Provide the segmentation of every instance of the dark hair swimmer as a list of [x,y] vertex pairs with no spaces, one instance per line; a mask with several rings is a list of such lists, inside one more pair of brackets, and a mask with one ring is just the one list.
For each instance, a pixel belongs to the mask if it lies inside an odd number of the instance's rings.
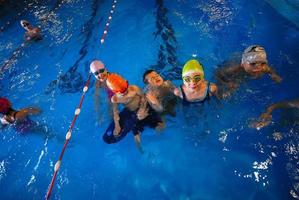
[[258,45],[252,45],[245,49],[242,55],[242,58],[241,65],[247,73],[252,74],[250,75],[255,75],[264,71],[268,66],[268,62],[265,50],[264,48]]
[[26,41],[28,41],[35,40],[35,41],[43,39],[42,38],[41,31],[39,27],[34,27],[26,20],[21,20],[20,23],[21,25],[26,31],[24,36]]
[[247,48],[243,51],[241,63],[238,59],[238,63],[231,59],[224,62],[222,67],[218,68],[215,73],[215,77],[217,81],[217,85],[219,86],[219,90],[218,95],[221,98],[225,97],[230,96],[232,92],[238,88],[240,84],[249,79],[255,79],[267,74],[271,77],[272,80],[278,83],[282,81],[282,78],[269,66],[265,49],[259,45],[252,45]]
[[12,108],[12,104],[9,101],[9,100],[3,97],[0,97],[0,112],[2,115],[2,117],[0,119],[2,125],[7,125],[17,123],[19,123],[23,121],[27,118],[28,115],[38,114],[40,113],[40,109],[31,107],[20,109],[22,110],[16,110]]
[[[299,113],[299,98],[295,98],[297,99],[283,101],[277,102],[272,104],[268,106],[264,112],[265,113],[262,113],[258,119],[249,124],[249,127],[254,128],[255,128],[258,130],[269,125],[272,121],[272,115],[275,110],[281,110],[292,109],[296,110],[297,113]],[[299,122],[299,119],[297,114],[296,117],[296,123]],[[288,116],[292,114],[288,112]]]

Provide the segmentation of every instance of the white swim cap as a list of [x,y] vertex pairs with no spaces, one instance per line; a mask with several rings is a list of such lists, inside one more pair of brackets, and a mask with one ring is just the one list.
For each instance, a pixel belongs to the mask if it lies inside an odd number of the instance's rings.
[[105,69],[105,65],[100,61],[98,60],[94,60],[90,65],[90,70],[93,74],[94,73],[100,69]]
[[266,53],[264,48],[258,45],[252,45],[245,49],[245,50],[242,55],[242,64],[249,63],[247,64],[260,62],[267,63],[268,63]]

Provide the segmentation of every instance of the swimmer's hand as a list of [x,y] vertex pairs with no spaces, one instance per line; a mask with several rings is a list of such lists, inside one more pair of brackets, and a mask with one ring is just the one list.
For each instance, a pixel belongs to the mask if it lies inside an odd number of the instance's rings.
[[139,109],[137,112],[137,116],[138,120],[142,120],[146,118],[149,114],[148,113],[148,108],[144,108],[146,109]]
[[254,128],[258,130],[260,130],[260,129],[265,127],[269,125],[271,122],[272,121],[257,121],[252,123],[248,126],[251,128]]
[[37,114],[41,113],[41,110],[38,108],[28,107],[30,108],[26,108],[28,109],[28,113],[31,114]]
[[283,80],[282,79],[279,75],[275,74],[271,74],[271,79],[277,83],[279,83]]
[[155,105],[159,104],[159,102],[157,98],[155,97],[156,96],[151,93],[147,93],[146,96],[147,100],[150,101],[151,104],[155,104]]
[[115,125],[115,127],[113,131],[113,135],[117,137],[119,136],[121,129],[119,125]]
[[157,126],[156,125],[155,129],[158,133],[162,131],[165,127],[165,125],[166,127],[165,122],[159,122]]
[[237,89],[239,86],[239,84],[231,81],[230,81],[228,82],[227,82],[224,84],[222,89],[221,90],[217,90],[217,95],[215,95],[219,98],[217,99],[227,98],[231,97],[233,91]]
[[253,122],[248,126],[251,128],[256,128],[258,130],[267,126],[271,123],[272,119],[272,115],[271,115],[267,113],[263,113],[258,120],[257,120]]
[[159,111],[157,112],[161,112],[163,111],[163,107],[160,103],[156,96],[155,95],[151,93],[147,93],[146,96],[146,98],[154,110]]

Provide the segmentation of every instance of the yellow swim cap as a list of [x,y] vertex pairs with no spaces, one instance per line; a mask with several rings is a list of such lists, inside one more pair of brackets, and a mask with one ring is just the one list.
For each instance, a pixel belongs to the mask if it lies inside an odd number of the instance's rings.
[[188,74],[194,72],[199,72],[201,74],[202,78],[204,77],[204,73],[202,65],[196,60],[192,59],[192,60],[187,61],[183,68],[182,73],[182,77],[183,77]]

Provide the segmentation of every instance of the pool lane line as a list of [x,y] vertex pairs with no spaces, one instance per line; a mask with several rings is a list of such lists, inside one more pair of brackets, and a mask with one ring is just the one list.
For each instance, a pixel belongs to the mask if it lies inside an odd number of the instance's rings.
[[[65,151],[72,135],[72,131],[76,121],[81,111],[81,110],[86,92],[88,91],[88,86],[89,86],[92,73],[90,72],[88,76],[88,80],[87,80],[85,85],[83,89],[83,93],[80,99],[80,101],[79,105],[75,111],[75,115],[73,119],[70,127],[66,135],[66,138],[62,149],[60,154],[59,158],[54,167],[54,173],[46,194],[45,199],[47,200],[50,198],[53,188],[58,172],[60,168]],[[101,43],[102,44],[103,44],[107,35],[109,29],[108,28],[112,19],[112,15],[114,12],[116,6],[117,0],[114,0],[113,3],[111,11],[110,9],[110,14],[107,21],[103,34],[100,41]]]

